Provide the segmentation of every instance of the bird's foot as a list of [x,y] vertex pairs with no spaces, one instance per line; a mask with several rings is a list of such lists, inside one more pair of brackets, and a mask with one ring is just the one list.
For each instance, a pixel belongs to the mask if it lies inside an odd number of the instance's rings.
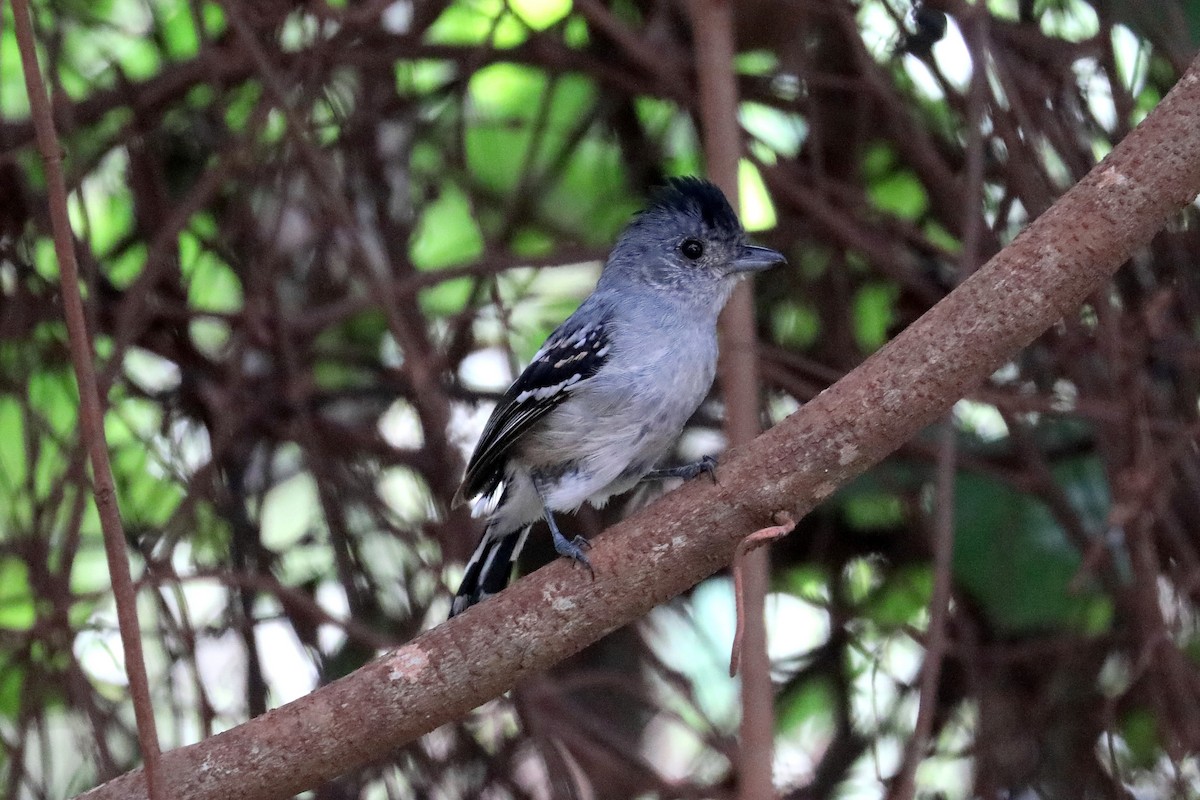
[[716,458],[710,455],[706,455],[698,461],[675,467],[653,470],[645,476],[643,480],[659,480],[669,478],[680,478],[684,480],[690,480],[703,473],[708,474],[715,484],[716,482],[715,471],[718,463]]
[[594,570],[584,551],[591,549],[592,545],[587,539],[579,535],[569,540],[556,529],[552,530],[553,542],[556,551],[559,555],[571,558],[575,562],[583,565],[588,571],[594,580]]

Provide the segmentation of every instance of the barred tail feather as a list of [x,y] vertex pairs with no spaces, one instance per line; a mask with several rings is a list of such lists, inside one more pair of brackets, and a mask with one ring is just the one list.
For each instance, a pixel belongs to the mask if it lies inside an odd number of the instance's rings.
[[453,601],[450,616],[456,616],[471,606],[502,590],[508,585],[515,562],[532,526],[527,526],[517,531],[498,536],[489,527],[467,565],[463,579]]

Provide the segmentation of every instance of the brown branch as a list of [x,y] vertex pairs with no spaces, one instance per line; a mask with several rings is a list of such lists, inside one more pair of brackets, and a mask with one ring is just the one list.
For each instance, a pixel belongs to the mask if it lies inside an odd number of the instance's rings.
[[[599,537],[591,554],[596,580],[588,581],[561,559],[489,600],[330,685],[208,740],[165,754],[160,765],[168,796],[184,798],[284,798],[387,754],[512,687],[523,676],[542,670],[637,618],[726,565],[745,535],[766,525],[775,511],[803,514],[942,415],[962,396],[1106,282],[1118,267],[1200,191],[1200,59],[1154,111],[1093,170],[1000,254],[870,359],[782,423],[729,455],[718,483],[692,482]],[[87,800],[146,797],[138,771],[85,793]]]
[[89,453],[93,474],[93,493],[101,525],[139,739],[145,764],[145,779],[137,782],[153,800],[165,797],[159,771],[159,744],[142,647],[136,603],[104,429],[104,413],[93,362],[93,351],[87,327],[68,211],[61,150],[52,115],[49,98],[39,66],[28,0],[12,0],[15,30],[39,153],[44,165],[49,209],[61,279],[63,311],[68,332],[70,353],[80,397],[79,416],[83,440]]
[[735,550],[731,567],[734,581],[734,596],[736,607],[736,617],[735,630],[731,650],[729,673],[730,677],[736,677],[740,668],[742,647],[744,636],[746,615],[744,607],[744,559],[753,551],[789,534],[796,528],[796,521],[786,512],[780,512],[780,524],[763,528],[745,537]]
[[[731,669],[742,668],[740,734],[737,775],[737,796],[742,800],[758,800],[773,797],[774,703],[765,619],[765,600],[769,584],[769,551],[761,549],[736,560],[738,637],[736,661],[731,660]],[[733,3],[729,0],[695,0],[689,5],[696,57],[698,101],[707,172],[738,208],[738,162],[742,152],[734,58]],[[737,448],[760,433],[760,378],[756,346],[755,317],[752,287],[748,282],[737,287],[721,316],[720,386],[726,413],[724,429],[728,445]]]
[[954,533],[954,495],[957,455],[957,441],[953,418],[948,416],[943,427],[936,474],[936,495],[933,525],[934,581],[930,606],[928,631],[924,641],[926,653],[920,676],[920,692],[918,712],[913,734],[906,746],[902,762],[889,794],[889,800],[912,800],[915,794],[915,778],[917,769],[924,757],[939,707],[938,691],[943,661],[947,647],[947,622],[951,592]]

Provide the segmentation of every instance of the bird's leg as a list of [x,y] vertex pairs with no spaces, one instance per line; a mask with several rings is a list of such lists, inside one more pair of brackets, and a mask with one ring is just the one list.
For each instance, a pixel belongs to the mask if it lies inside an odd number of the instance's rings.
[[541,490],[534,481],[535,490],[542,501],[544,516],[551,533],[555,550],[559,555],[569,557],[575,562],[584,565],[594,580],[594,570],[584,552],[593,546],[588,540],[579,534],[569,541],[558,528],[553,512],[546,502]]
[[717,460],[712,456],[706,455],[697,461],[674,467],[652,470],[643,477],[642,481],[660,480],[668,478],[681,478],[685,480],[689,480],[703,473],[708,474],[716,484],[715,470],[717,466]]
[[544,516],[551,532],[555,549],[558,554],[568,557],[587,568],[594,579],[594,570],[585,554],[586,550],[591,548],[591,543],[581,535],[577,535],[569,541],[559,530],[550,507],[544,507]]

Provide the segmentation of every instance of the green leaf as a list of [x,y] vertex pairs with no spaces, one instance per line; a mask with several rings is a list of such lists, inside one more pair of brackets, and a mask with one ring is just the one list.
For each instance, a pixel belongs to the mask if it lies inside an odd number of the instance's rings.
[[534,30],[541,31],[557,23],[567,16],[572,9],[572,0],[508,0],[508,7],[525,24]]
[[220,357],[232,336],[230,326],[222,320],[207,318],[194,318],[188,322],[189,337],[194,345],[202,352],[213,357]]
[[882,346],[887,340],[889,331],[895,318],[895,304],[899,296],[899,287],[889,283],[872,282],[865,285],[859,290],[854,299],[853,323],[856,341],[865,351],[870,352]]
[[465,193],[457,186],[449,184],[437,199],[425,207],[416,227],[410,245],[410,258],[419,269],[429,270],[468,262],[479,257],[483,253],[484,240]]
[[[536,172],[558,161],[564,149],[571,146],[562,183],[551,187],[540,203],[543,212],[562,214],[591,210],[582,198],[604,198],[609,187],[622,185],[620,152],[613,143],[592,135],[578,142],[569,141],[581,119],[586,119],[598,95],[593,81],[577,76],[563,76],[550,81],[542,71],[511,64],[497,64],[478,71],[468,83],[472,110],[466,135],[468,166],[479,181],[499,194],[509,193],[528,166]],[[563,203],[568,192],[571,202]],[[544,124],[538,119],[545,113]]]
[[419,302],[423,312],[434,317],[442,317],[460,313],[466,306],[471,294],[474,281],[470,278],[465,277],[452,280],[443,281],[434,287],[422,291],[419,296]]
[[[94,510],[94,504],[90,499],[85,501],[89,512],[90,521],[85,521],[84,529],[85,535],[83,543],[71,561],[69,584],[71,592],[78,596],[104,592],[111,590],[111,582],[102,537]],[[91,604],[76,604],[72,609],[72,613],[83,613],[84,607]],[[67,497],[73,502],[74,493]]]
[[196,310],[224,313],[233,313],[241,310],[245,301],[241,283],[235,272],[214,253],[203,246],[200,240],[191,232],[184,232],[179,235],[181,270],[187,283],[189,305]]
[[244,131],[257,104],[262,91],[261,85],[254,82],[248,82],[229,91],[223,98],[225,122],[232,132],[240,132]]
[[521,19],[507,11],[503,0],[459,0],[448,7],[429,29],[426,36],[431,43],[454,45],[479,45],[488,43],[497,48],[513,47],[523,42],[528,36],[528,29]]
[[401,96],[423,96],[444,86],[453,79],[456,73],[456,66],[453,62],[427,59],[399,60],[395,66],[397,91]]
[[934,220],[928,220],[922,226],[922,231],[928,240],[934,244],[953,254],[959,253],[961,249],[961,242],[948,232],[944,227]]
[[882,178],[889,174],[893,171],[896,160],[895,154],[891,148],[883,144],[874,144],[867,148],[862,160],[862,171],[864,175],[871,182]]
[[24,415],[20,405],[15,398],[0,395],[0,490],[10,503],[15,500],[26,478],[26,436]]
[[803,141],[806,131],[804,124],[795,116],[774,107],[752,102],[743,102],[739,108],[739,119],[743,127],[759,141],[766,144],[777,154],[790,158],[795,158]]
[[202,19],[209,38],[216,39],[226,32],[227,28],[227,23],[224,12],[219,3],[211,2],[205,2],[202,6]]
[[590,42],[590,36],[586,20],[579,16],[572,16],[566,20],[563,32],[563,40],[571,49],[585,49]]
[[26,674],[25,666],[11,659],[5,653],[0,653],[0,715],[12,720],[16,719],[20,714]]
[[514,232],[510,244],[510,248],[516,255],[533,258],[547,256],[555,250],[556,239],[543,231],[528,227],[523,227]]
[[260,522],[263,546],[276,552],[285,553],[307,533],[315,520],[320,518],[320,505],[316,483],[311,475],[304,473],[276,485],[267,492],[263,500]]
[[13,630],[27,630],[32,627],[37,617],[33,593],[29,583],[28,570],[24,562],[14,557],[0,558],[0,629]]
[[880,529],[893,527],[903,521],[906,514],[904,502],[898,495],[884,491],[876,492],[848,492],[842,500],[843,508],[849,526],[862,530]]
[[915,174],[904,169],[878,180],[871,181],[868,186],[868,198],[877,209],[905,219],[917,220],[927,212],[929,205],[928,196],[922,184]]
[[777,727],[780,732],[787,733],[793,732],[802,725],[815,723],[830,730],[834,728],[833,716],[836,700],[836,695],[828,678],[822,676],[808,680],[782,694],[777,702],[779,709]]
[[68,208],[73,229],[81,235],[86,234],[93,251],[98,254],[104,253],[119,243],[133,230],[133,202],[132,195],[125,182],[125,173],[128,167],[128,158],[122,150],[114,150],[109,152],[91,172],[78,191],[70,194]]
[[905,566],[887,573],[882,584],[861,607],[861,612],[881,626],[895,627],[914,623],[928,606],[932,596],[933,578],[932,569],[927,566]]
[[540,207],[542,217],[569,230],[577,231],[580,238],[596,246],[608,246],[641,204],[629,197],[625,188],[626,184],[618,150],[614,144],[590,139],[584,141],[572,153],[561,179],[543,198]]
[[852,559],[845,565],[842,575],[845,596],[853,603],[858,604],[867,600],[882,583],[883,571],[879,562],[873,557],[861,557]]
[[768,49],[762,49],[739,53],[735,55],[735,71],[740,74],[771,77],[779,70],[779,58],[774,52]]
[[740,213],[746,231],[762,231],[775,227],[777,219],[774,207],[757,167],[747,159],[742,159],[739,163],[738,181],[739,185]]
[[[29,115],[28,97],[23,79],[23,70],[13,30],[10,6],[6,3],[0,9],[0,76],[4,76],[0,81],[0,118],[12,121],[28,119]],[[39,55],[45,57],[43,50]]]
[[[1065,628],[1090,632],[1107,627],[1111,618],[1110,601],[1089,585],[1076,590],[1071,585],[1082,560],[1043,503],[992,478],[963,473],[956,481],[954,572],[958,584],[973,596],[998,628],[1012,633]],[[1067,487],[1068,496],[1078,490]]]
[[187,3],[177,2],[153,6],[157,14],[157,20],[168,56],[173,60],[180,61],[195,57],[199,51],[199,41],[192,12]]
[[1162,743],[1155,714],[1147,708],[1134,708],[1124,715],[1120,725],[1121,735],[1127,747],[1132,766],[1141,769],[1152,769],[1162,756]]
[[772,335],[775,342],[786,347],[799,350],[807,349],[815,343],[821,330],[819,314],[810,305],[784,300],[771,307],[771,321]]
[[786,574],[781,588],[801,599],[817,605],[827,605],[830,599],[829,584],[831,579],[828,571],[824,566],[810,564],[806,564],[789,569]]

